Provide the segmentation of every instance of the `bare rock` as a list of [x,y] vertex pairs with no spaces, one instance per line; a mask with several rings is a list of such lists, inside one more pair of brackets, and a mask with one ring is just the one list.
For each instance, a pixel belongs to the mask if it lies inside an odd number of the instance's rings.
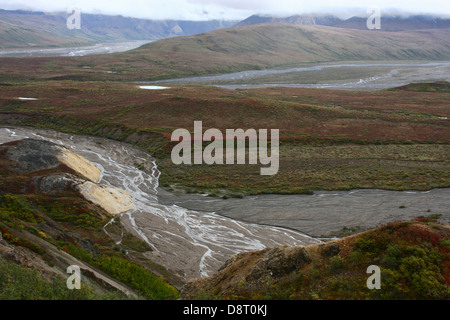
[[31,139],[23,139],[10,147],[6,155],[9,159],[16,162],[15,169],[26,172],[32,172],[57,168],[62,163],[87,179],[94,182],[98,182],[101,175],[100,169],[94,164],[71,150],[48,141]]
[[16,162],[14,168],[21,171],[27,172],[31,172],[56,168],[60,163],[56,156],[60,153],[60,149],[54,144],[47,141],[31,139],[25,139],[20,141],[15,145],[9,149],[6,155],[8,158]]
[[59,173],[41,177],[35,177],[33,183],[38,190],[43,193],[49,194],[60,193],[67,191],[73,190],[76,186],[84,182],[84,180],[80,179],[74,175],[67,173]]
[[134,209],[132,197],[127,191],[113,187],[103,185],[99,185],[91,182],[87,180],[86,182],[78,186],[79,192],[88,200],[101,207],[105,210],[111,214],[116,215]]
[[305,248],[301,245],[296,247],[279,247],[269,250],[261,260],[256,264],[247,280],[256,279],[261,279],[269,276],[272,278],[279,278],[292,272],[311,262],[312,260]]
[[59,147],[61,152],[57,155],[57,159],[62,163],[66,165],[73,170],[78,173],[82,176],[93,182],[98,182],[101,176],[101,172],[99,168],[93,163],[78,154],[67,148]]

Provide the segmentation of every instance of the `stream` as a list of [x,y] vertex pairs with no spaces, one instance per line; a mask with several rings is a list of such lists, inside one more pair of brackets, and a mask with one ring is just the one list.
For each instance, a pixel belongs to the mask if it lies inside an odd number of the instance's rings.
[[[232,90],[239,89],[247,89],[267,87],[287,87],[310,88],[345,90],[377,90],[396,87],[416,82],[450,81],[450,61],[422,61],[420,62],[394,62],[386,63],[378,62],[368,63],[346,63],[318,64],[301,67],[278,69],[250,70],[240,72],[207,76],[203,76],[151,81],[141,81],[142,84],[189,84],[210,85]],[[342,79],[335,79],[321,80],[321,78],[314,79],[315,76],[319,76],[321,72],[326,72],[329,68],[336,76],[352,70]],[[362,78],[357,77],[359,70],[364,70],[371,74]],[[295,75],[303,81],[291,79],[283,79],[283,75]],[[277,80],[272,82],[267,79]],[[278,76],[271,78],[267,76]],[[311,72],[314,72],[311,79]]]
[[[237,253],[282,245],[307,245],[321,242],[321,236],[333,234],[344,228],[356,228],[361,231],[394,221],[406,220],[435,213],[441,214],[440,222],[450,224],[450,188],[425,191],[391,191],[374,189],[343,191],[322,191],[309,195],[264,195],[227,199],[212,198],[197,194],[173,194],[159,187],[159,171],[154,158],[142,151],[123,143],[101,138],[66,134],[48,130],[20,128],[0,128],[0,143],[27,138],[44,139],[71,149],[96,164],[102,170],[100,183],[124,189],[132,195],[135,209],[121,214],[121,222],[150,245],[153,250],[146,253],[149,259],[176,272],[185,279],[203,277],[213,274],[228,258]],[[135,163],[145,164],[145,172],[136,168]]]
[[[147,154],[126,144],[96,137],[76,136],[45,130],[17,128],[0,128],[0,143],[28,138],[47,140],[71,149],[96,164],[102,171],[100,183],[127,190],[132,196],[135,209],[122,214],[122,223],[137,234],[152,247],[153,251],[147,253],[150,259],[182,275],[186,279],[211,275],[229,258],[236,253],[283,245],[303,245],[321,242],[296,230],[243,222],[222,216],[206,210],[202,211],[191,210],[175,204],[161,204],[158,198],[158,178],[160,173],[153,158]],[[135,162],[146,163],[147,173],[134,167]]]
[[139,47],[147,43],[152,42],[151,40],[136,40],[134,41],[115,42],[105,43],[99,43],[91,46],[73,47],[51,48],[28,48],[6,49],[0,50],[0,57],[13,57],[17,58],[34,57],[73,57],[90,55],[101,54],[105,54],[128,51]]

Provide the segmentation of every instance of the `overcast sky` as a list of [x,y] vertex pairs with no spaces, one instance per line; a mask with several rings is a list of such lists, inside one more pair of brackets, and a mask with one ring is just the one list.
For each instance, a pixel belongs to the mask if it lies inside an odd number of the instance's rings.
[[308,0],[0,0],[0,8],[9,10],[20,9],[51,12],[56,11],[66,11],[68,7],[79,7],[82,13],[99,13],[151,19],[170,19],[203,20],[217,19],[238,20],[244,19],[253,14],[266,14],[283,16],[306,13],[329,13],[341,16],[348,16],[358,11],[349,11],[348,8],[358,8],[360,13],[366,13],[366,9],[371,6],[381,7],[381,13],[390,11],[394,9],[410,13],[437,14],[443,16],[450,17],[450,0],[358,0],[318,0],[314,1]]

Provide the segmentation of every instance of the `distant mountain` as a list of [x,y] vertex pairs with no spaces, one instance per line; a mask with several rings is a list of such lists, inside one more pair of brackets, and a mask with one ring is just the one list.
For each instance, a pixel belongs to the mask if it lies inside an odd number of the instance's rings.
[[[367,30],[367,17],[353,17],[345,20],[331,15],[320,16],[310,15],[295,15],[287,17],[278,17],[255,15],[253,15],[248,18],[236,24],[235,26],[243,26],[267,23],[280,23],[300,25],[320,25],[354,29]],[[421,15],[407,16],[381,16],[381,30],[393,32],[400,31],[414,30],[437,29],[450,28],[450,19],[446,19],[432,16]]]
[[[381,29],[384,31],[396,32],[397,31],[418,30],[435,29],[439,29],[450,28],[450,19],[446,19],[437,17],[420,15],[416,15],[414,16],[405,17],[397,16],[389,16],[381,17]],[[368,18],[360,17],[353,17],[351,18],[332,25],[336,27],[358,29],[363,30],[367,29],[366,23]]]
[[[378,32],[313,25],[299,25],[272,23],[216,30],[193,36],[164,39],[147,44],[131,51],[117,54],[108,58],[100,57],[97,66],[105,64],[109,66],[116,62],[118,74],[125,78],[156,80],[194,75],[217,74],[259,69],[313,62],[348,61],[420,60],[450,60],[450,29],[391,32]],[[127,61],[126,67],[120,64],[119,61]]]
[[58,13],[52,13],[21,11],[9,11],[0,9],[0,48],[52,47],[87,45],[100,42],[138,40],[153,40],[176,36],[192,35],[206,32],[217,29],[231,27],[237,21],[221,21],[217,20],[205,21],[152,20],[94,14],[81,14],[81,30],[69,30],[66,25],[68,14],[62,12]]
[[252,25],[260,24],[265,23],[281,23],[301,25],[318,25],[333,26],[343,21],[336,17],[330,15],[324,16],[302,15],[295,15],[287,17],[277,17],[258,15],[253,15],[235,25],[236,27]]
[[[274,23],[262,24],[216,30],[192,36],[166,38],[149,43],[130,51],[105,55],[94,55],[84,58],[61,61],[56,68],[48,68],[48,59],[21,59],[11,60],[7,63],[0,63],[0,75],[9,80],[14,77],[18,79],[41,78],[57,80],[98,80],[143,81],[170,79],[191,76],[210,75],[288,66],[310,63],[341,61],[430,60],[450,60],[450,29],[436,29],[394,32],[363,30],[314,25],[298,25]],[[90,66],[88,72],[81,66]],[[52,64],[60,59],[51,58]]]

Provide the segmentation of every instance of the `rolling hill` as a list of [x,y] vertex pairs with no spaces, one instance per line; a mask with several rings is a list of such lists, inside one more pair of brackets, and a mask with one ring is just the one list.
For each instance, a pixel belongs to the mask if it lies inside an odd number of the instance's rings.
[[197,35],[164,39],[150,43],[134,50],[122,53],[75,58],[9,59],[7,63],[0,63],[0,80],[7,81],[12,79],[95,80],[157,80],[199,75],[226,73],[247,70],[291,66],[299,64],[338,61],[430,60],[450,60],[450,29],[439,29],[412,31],[390,32],[348,29],[313,25],[294,25],[270,23],[217,30]]
[[200,62],[204,65],[213,61],[216,65],[244,64],[265,67],[294,63],[326,61],[357,60],[389,60],[427,59],[432,60],[447,59],[450,55],[450,46],[448,42],[450,34],[450,29],[388,33],[384,32],[375,32],[367,30],[356,30],[313,25],[291,25],[272,23],[219,30],[194,36],[171,39],[166,39],[146,45],[134,51],[134,55],[140,54],[149,57],[156,55],[176,61],[193,63]]

